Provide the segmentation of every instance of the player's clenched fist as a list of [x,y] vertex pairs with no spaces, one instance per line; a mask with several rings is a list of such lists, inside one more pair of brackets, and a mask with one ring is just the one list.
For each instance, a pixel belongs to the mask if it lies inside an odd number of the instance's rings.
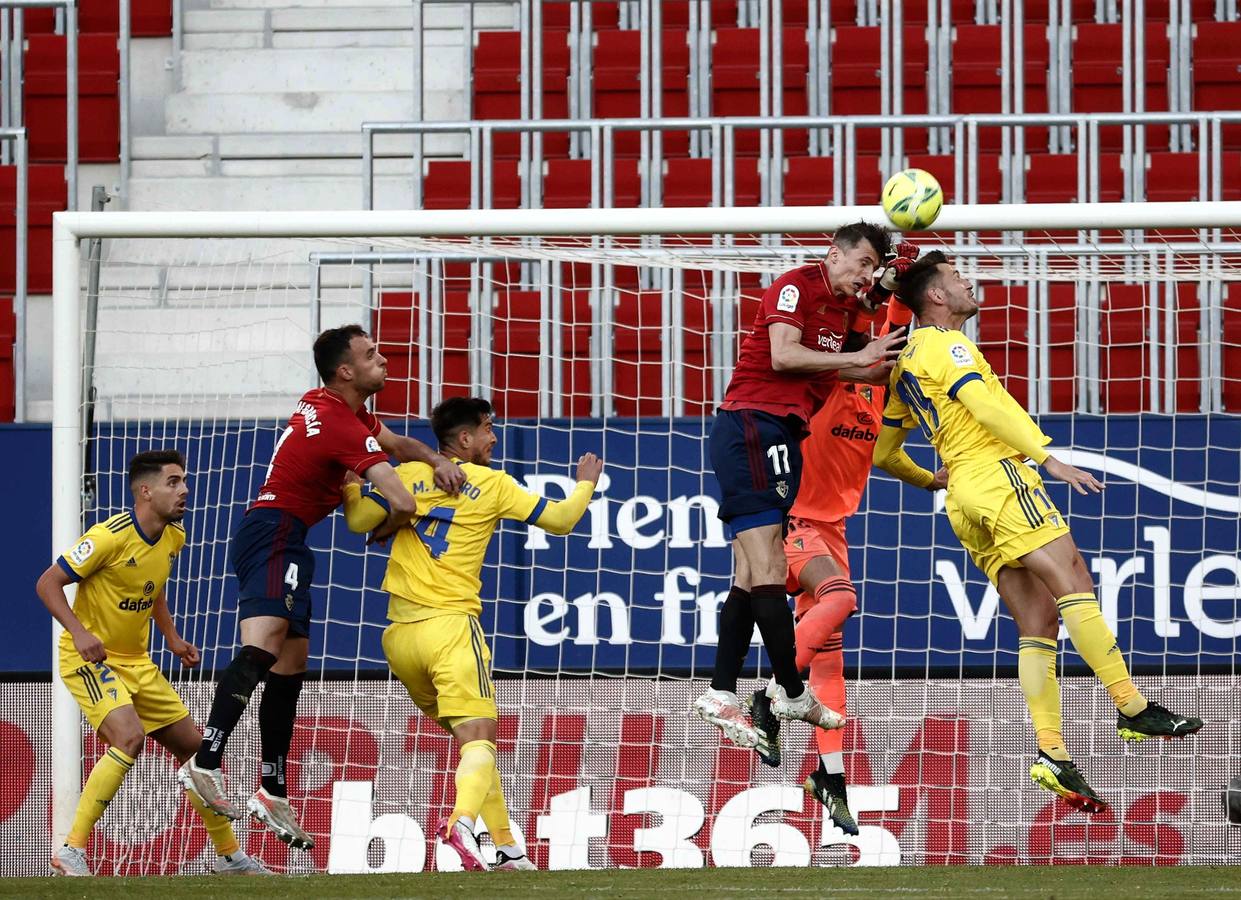
[[446,457],[441,455],[433,466],[433,478],[436,486],[447,493],[456,495],[465,483],[466,479],[465,473],[460,466]]
[[73,643],[75,648],[84,661],[92,663],[102,662],[108,657],[101,639],[90,632],[83,630],[73,636]]
[[168,649],[179,658],[184,666],[192,668],[200,662],[201,657],[198,648],[190,642],[183,640],[175,642],[171,641],[167,642]]
[[593,453],[588,452],[582,455],[579,459],[577,471],[577,482],[586,481],[596,485],[603,470],[603,461]]

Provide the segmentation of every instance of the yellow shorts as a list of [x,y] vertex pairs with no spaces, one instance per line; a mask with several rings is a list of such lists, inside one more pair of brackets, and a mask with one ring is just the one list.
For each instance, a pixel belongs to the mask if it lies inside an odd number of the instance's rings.
[[78,654],[61,651],[59,660],[61,677],[81,708],[91,727],[97,731],[109,713],[118,708],[132,705],[140,720],[147,735],[187,717],[189,713],[182,700],[150,658],[136,662],[122,662],[107,660],[97,663],[86,663]]
[[393,674],[402,682],[415,704],[428,716],[437,720],[463,717],[496,719],[497,712],[490,672],[491,657],[478,618],[468,614],[451,613],[408,623],[392,623],[385,629],[382,640],[383,648]]
[[950,471],[946,510],[953,530],[980,570],[995,584],[1001,567],[1021,567],[1020,558],[1070,531],[1065,520],[1051,501],[1038,471],[1013,459],[958,465]]

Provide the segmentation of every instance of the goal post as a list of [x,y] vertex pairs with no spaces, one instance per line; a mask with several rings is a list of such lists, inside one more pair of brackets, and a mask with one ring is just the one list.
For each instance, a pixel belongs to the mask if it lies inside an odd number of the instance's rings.
[[[489,318],[491,307],[472,300],[469,326],[448,321],[455,314],[442,301],[449,290],[487,292],[489,298],[504,290],[486,282],[489,276],[479,273],[479,265],[457,285],[449,283],[454,276],[444,273],[445,260],[472,257],[491,264],[495,258],[546,273],[557,279],[573,278],[574,267],[635,266],[641,271],[633,286],[615,289],[618,302],[640,302],[649,293],[662,295],[664,328],[675,325],[699,330],[708,343],[712,338],[718,345],[735,341],[738,333],[749,329],[749,321],[721,317],[686,323],[677,318],[682,314],[667,300],[679,287],[687,296],[693,290],[685,286],[686,273],[716,268],[731,273],[724,282],[728,291],[740,294],[736,273],[766,278],[804,256],[803,246],[822,246],[832,230],[859,219],[883,223],[883,211],[878,207],[541,210],[236,212],[67,212],[54,214],[54,281],[52,321],[52,550],[58,552],[72,542],[84,529],[82,485],[84,434],[81,396],[83,354],[83,241],[96,238],[140,247],[144,241],[173,241],[186,248],[194,242],[289,239],[300,242],[294,256],[311,266],[310,259],[323,249],[321,241],[345,257],[344,268],[351,271],[336,282],[339,289],[357,292],[370,287],[375,266],[384,266],[384,249],[425,255],[440,262],[408,275],[408,287],[401,288],[411,295],[405,337],[429,343],[419,354],[409,354],[410,382],[415,368],[421,393],[401,409],[426,417],[438,386],[430,380],[437,373],[444,376],[444,328],[466,328],[471,348],[470,361],[460,370],[473,373],[455,384],[490,386],[491,367],[486,378],[470,381],[482,366],[482,354],[503,355],[500,342],[513,340],[511,328],[500,334]],[[1055,383],[1058,357],[1047,356],[1046,346],[1057,341],[1046,323],[1054,320],[1086,332],[1086,343],[1096,338],[1088,332],[1101,327],[1098,296],[1090,292],[1088,283],[1092,277],[1111,282],[1148,279],[1153,285],[1168,285],[1150,288],[1150,317],[1144,322],[1158,331],[1158,342],[1140,344],[1143,353],[1142,411],[1177,413],[1176,381],[1168,373],[1184,370],[1188,363],[1178,363],[1177,284],[1207,283],[1213,278],[1237,279],[1241,270],[1241,243],[1235,238],[1241,228],[1241,202],[1218,203],[1016,204],[946,206],[931,231],[912,236],[924,246],[944,249],[965,259],[987,259],[974,273],[992,285],[1006,280],[1027,285],[1008,302],[1015,309],[1024,304],[1028,311],[1030,337],[1008,369],[1024,386],[1014,394],[1036,413],[1052,413],[1058,411],[1053,395],[1065,385]],[[579,386],[566,347],[578,338],[572,332],[572,304],[561,309],[561,296],[546,297],[547,285],[534,287],[544,291],[538,321],[529,326],[541,328],[536,343],[538,349],[522,359],[534,359],[536,351],[541,367],[534,424],[514,424],[520,463],[529,462],[527,483],[539,483],[555,491],[555,475],[536,470],[534,463],[553,459],[559,465],[569,458],[569,450],[601,442],[606,459],[609,441],[624,459],[625,471],[616,483],[624,483],[633,495],[630,499],[642,501],[624,508],[628,519],[623,527],[638,537],[630,546],[636,572],[618,570],[617,555],[607,557],[607,570],[596,575],[593,591],[583,589],[590,557],[571,558],[568,552],[552,548],[547,556],[535,560],[534,552],[548,549],[529,537],[533,549],[525,558],[530,566],[545,573],[560,566],[564,576],[548,576],[564,585],[554,599],[531,611],[512,610],[510,618],[518,623],[522,614],[537,635],[553,635],[558,624],[569,612],[582,616],[592,630],[573,652],[595,654],[585,663],[565,662],[570,652],[560,645],[531,640],[530,669],[539,674],[605,675],[608,677],[642,672],[641,677],[664,674],[662,665],[682,679],[670,695],[680,702],[679,690],[702,670],[702,660],[709,655],[709,639],[696,646],[694,636],[682,633],[676,613],[669,613],[673,592],[681,591],[681,583],[664,579],[658,609],[646,609],[652,618],[659,618],[662,638],[669,638],[656,648],[630,647],[621,641],[602,647],[605,622],[615,631],[621,621],[617,607],[630,602],[625,589],[605,582],[637,578],[656,580],[658,565],[636,555],[650,535],[642,532],[644,522],[653,522],[654,506],[641,498],[651,493],[641,485],[659,480],[658,463],[645,448],[646,458],[640,456],[645,447],[666,447],[665,466],[689,472],[689,479],[676,480],[671,472],[660,489],[666,493],[668,540],[677,550],[664,552],[663,563],[667,572],[684,571],[682,578],[709,578],[684,562],[677,552],[696,553],[701,557],[703,550],[687,548],[686,543],[710,543],[714,553],[721,538],[705,526],[685,524],[701,512],[705,522],[711,474],[691,448],[703,438],[701,423],[709,416],[710,400],[722,392],[728,373],[718,360],[730,358],[725,352],[714,357],[716,361],[695,363],[711,370],[702,374],[706,383],[696,413],[679,412],[665,403],[656,415],[663,424],[655,435],[642,435],[643,403],[626,405],[637,410],[633,415],[615,413],[608,394],[614,387],[611,366],[586,388]],[[61,628],[53,625],[52,668],[52,841],[61,842],[66,834],[80,793],[83,748],[81,720],[76,704],[55,675],[56,644]],[[1094,393],[1102,391],[1107,372],[1101,372],[1095,355],[1075,347],[1067,352],[1081,354],[1072,367],[1071,411],[1088,413],[1107,408],[1107,404],[1093,402]],[[988,632],[982,615],[995,598],[971,601],[958,568],[956,585],[944,578],[953,608],[960,612],[961,628],[996,635],[995,645],[980,649],[963,647],[982,659],[1007,649],[999,645],[999,626]],[[540,828],[546,823],[549,833],[564,836],[565,821],[581,822],[588,833],[592,828],[588,791],[585,800],[568,791],[556,798],[560,805],[551,802],[549,793],[538,816],[533,811],[529,823]],[[637,401],[684,397],[683,380],[691,367],[685,367],[682,348],[660,347],[657,358],[661,378],[653,388],[639,380]],[[721,827],[699,840],[710,845],[702,849],[703,859],[713,859],[717,864],[739,864],[750,859],[747,841],[757,841],[748,826],[731,830]],[[226,257],[218,264],[238,266],[239,273],[233,286],[224,285],[239,297],[253,297],[279,276],[278,263],[238,256]],[[885,534],[867,538],[866,551],[892,565],[876,602],[895,620],[903,615],[900,601],[894,597],[902,568],[898,566],[891,537]],[[741,813],[725,802],[720,809],[698,794],[684,792],[671,799],[660,794],[687,822],[703,815],[710,821]],[[578,530],[590,532],[590,547],[593,552],[616,537],[621,524],[606,504],[595,506]],[[230,407],[200,414],[182,430],[176,423],[175,409],[160,406],[155,414],[162,424],[150,433],[200,434],[211,427],[215,415],[221,421],[230,417]],[[607,329],[615,329],[609,298],[606,312],[590,306],[589,353],[585,355],[600,363],[613,351],[601,335],[614,333],[593,327],[601,322]],[[1057,265],[1064,265],[1064,280],[1081,283],[1077,303],[1069,308],[1055,305],[1059,302],[1042,287],[1057,276]],[[879,638],[884,653],[889,654],[893,685],[888,693],[895,703],[898,695],[906,702],[914,701],[916,692],[897,684],[895,672],[904,665],[899,642],[890,645]],[[542,708],[555,705],[558,689],[533,680],[519,691],[522,703]],[[347,780],[339,783],[351,786],[329,795],[333,816],[353,801],[371,807],[368,793]],[[681,860],[690,865],[694,859],[690,837],[678,835],[659,845],[663,860]],[[654,680],[635,689],[634,713],[649,709],[669,696]],[[568,865],[587,864],[596,857],[576,846],[563,847],[559,858],[554,844],[543,858]],[[1111,585],[1123,585],[1125,579],[1117,573],[1141,571],[1135,564],[1119,564],[1100,556],[1096,575],[1112,578]],[[1193,363],[1200,367],[1204,386],[1223,380],[1220,361],[1207,353]],[[201,576],[209,586],[196,593],[225,590],[222,552],[217,547],[214,568]],[[196,299],[198,318],[186,319],[181,327],[204,327],[215,288],[205,289]],[[790,798],[772,786],[763,787],[767,809],[783,808],[796,816]],[[798,839],[786,835],[786,842],[774,848],[775,859],[801,861],[802,852]],[[1199,572],[1197,608],[1200,617],[1211,618],[1202,605],[1212,588],[1205,570]],[[912,539],[938,545],[946,532],[928,522]],[[1134,544],[1149,541],[1156,547],[1163,537],[1138,527],[1138,517],[1134,514]],[[936,612],[918,611],[913,626],[924,627],[928,635],[937,627]],[[1203,510],[1226,511],[1233,508],[1211,493],[1209,483],[1201,489],[1213,506],[1204,502]],[[359,306],[377,320],[381,315],[395,315],[366,296]],[[1218,303],[1202,305],[1202,334],[1215,327],[1216,320],[1207,320],[1218,311]],[[1221,554],[1208,535],[1208,513],[1201,520],[1201,550]],[[1221,411],[1223,403],[1204,389],[1201,410],[1204,414]],[[715,613],[707,589],[695,600],[703,620]],[[218,637],[219,643],[211,648],[225,663],[234,637],[231,634]],[[669,744],[692,741],[686,726],[669,726]],[[889,801],[877,782],[872,795],[866,795],[874,811],[888,808],[883,805]],[[1166,240],[1134,242],[1121,234],[1168,232]],[[271,289],[287,295],[313,290],[299,281]],[[497,389],[513,392],[516,379],[507,364]],[[337,723],[337,698],[325,698],[323,718]],[[1186,439],[1191,447],[1212,446],[1218,442],[1210,433]],[[928,673],[948,657],[927,649],[925,667]],[[1207,801],[1194,793],[1190,801],[1195,824],[1205,815],[1199,808]],[[577,408],[568,395],[589,392],[593,406]],[[926,571],[917,570],[927,593],[936,576],[928,560]],[[647,636],[638,633],[636,624],[625,634],[626,640],[642,645]],[[364,841],[361,862],[339,863],[338,871],[352,871],[351,865],[367,865]],[[1179,544],[1152,564],[1151,571],[1166,565],[1166,554],[1184,552]],[[1008,267],[1005,257],[1034,260],[1027,267]],[[199,624],[210,606],[206,599],[192,612]],[[1176,622],[1158,620],[1157,630],[1166,638]],[[609,852],[610,864],[632,864],[626,855]],[[887,861],[891,859],[891,848],[881,842],[874,852]],[[141,418],[141,398],[116,409],[134,411]],[[206,696],[207,683],[195,684],[195,696],[200,705]],[[297,395],[290,391],[283,398],[284,416],[293,405]],[[575,427],[574,418],[603,420],[603,424]],[[1007,725],[1014,733],[1029,727],[1024,721],[1010,721]],[[387,835],[389,847],[409,843],[404,837]],[[320,264],[313,262],[315,293],[320,289]],[[516,657],[504,650],[496,651],[506,667]],[[572,289],[591,285],[554,283],[567,295]],[[897,488],[886,483],[879,490],[884,496],[893,497]],[[1209,265],[1195,260],[1227,259],[1226,267]],[[1212,633],[1209,624],[1203,633],[1223,641],[1225,628]],[[1093,446],[1108,444],[1107,424]],[[625,745],[624,725],[610,740]],[[697,418],[698,425],[677,425],[678,418]],[[346,619],[343,626],[361,629],[366,623]],[[728,333],[712,334],[712,328],[728,323]],[[1212,644],[1211,653],[1223,660],[1221,645]],[[564,741],[583,740],[580,732],[570,732]],[[257,413],[244,415],[249,421],[270,418]],[[936,696],[947,703],[951,692],[946,688]],[[779,235],[803,235],[801,239],[786,242]],[[867,669],[867,657],[859,650],[860,668]],[[1154,656],[1142,662],[1148,670],[1155,666]],[[702,299],[712,290],[709,286],[698,288]],[[617,248],[615,238],[634,238]],[[859,614],[864,619],[868,610],[865,598]],[[1088,449],[1078,458],[1096,460]],[[187,251],[185,265],[192,268],[192,253]],[[628,810],[629,796],[616,800]],[[146,265],[138,252],[134,267]],[[1174,500],[1175,489],[1160,482]],[[361,569],[369,577],[374,574],[363,562]],[[972,854],[967,861],[982,861],[982,855]],[[660,281],[659,271],[675,273]],[[877,574],[880,562],[865,570]],[[117,413],[116,421],[123,422],[127,413]],[[309,316],[303,320],[312,338]],[[725,574],[712,570],[715,582]],[[426,328],[414,323],[421,314]],[[519,822],[523,829],[528,824],[524,814]],[[1196,792],[1213,786],[1196,784]],[[1110,238],[1099,240],[1097,233],[1105,232]],[[1005,768],[1005,778],[1012,775],[1012,766]],[[904,500],[891,501],[901,510]],[[306,298],[307,307],[319,297]],[[339,594],[347,589],[333,583]],[[595,728],[589,720],[580,727]],[[543,262],[551,261],[543,270],[537,268]],[[1088,707],[1098,717],[1100,708]],[[523,759],[534,759],[529,749]],[[1167,256],[1158,247],[1170,247]],[[496,636],[515,639],[513,633]],[[1064,433],[1075,434],[1070,424]],[[1187,663],[1177,655],[1173,662]],[[638,809],[642,798],[632,800]],[[1204,566],[1215,556],[1204,557]],[[652,534],[657,523],[647,526]],[[206,266],[216,264],[209,256]],[[329,572],[325,562],[320,572]],[[234,402],[226,396],[222,404]]]

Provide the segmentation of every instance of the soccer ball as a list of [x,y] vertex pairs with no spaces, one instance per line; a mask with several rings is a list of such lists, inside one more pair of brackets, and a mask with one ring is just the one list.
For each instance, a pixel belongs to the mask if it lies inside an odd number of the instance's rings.
[[936,219],[942,207],[943,197],[941,186],[935,177],[925,170],[910,168],[893,175],[885,184],[881,196],[883,209],[894,226],[901,231],[921,230],[929,227]]

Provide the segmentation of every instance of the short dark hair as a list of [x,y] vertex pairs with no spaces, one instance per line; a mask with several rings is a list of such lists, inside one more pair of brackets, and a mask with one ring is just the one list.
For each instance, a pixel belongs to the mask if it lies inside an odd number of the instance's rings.
[[352,324],[324,330],[315,340],[313,350],[315,365],[319,375],[325,385],[334,380],[337,368],[347,359],[351,342],[356,337],[369,337],[367,331],[359,325]]
[[926,293],[936,282],[940,275],[939,266],[949,262],[943,251],[935,250],[921,255],[899,278],[896,291],[898,299],[912,310],[914,314],[920,316],[925,305]]
[[137,454],[130,460],[128,470],[128,481],[131,488],[139,481],[151,475],[158,475],[166,465],[174,464],[184,470],[186,466],[185,456],[180,452],[174,449],[144,451]]
[[832,243],[846,249],[852,249],[864,240],[870,243],[879,256],[879,262],[882,264],[891,251],[891,237],[889,232],[881,226],[863,221],[859,221],[841,227],[833,234]]
[[453,442],[461,430],[476,428],[495,414],[489,401],[481,397],[454,397],[443,400],[432,410],[430,419],[432,428],[438,443],[442,447]]

